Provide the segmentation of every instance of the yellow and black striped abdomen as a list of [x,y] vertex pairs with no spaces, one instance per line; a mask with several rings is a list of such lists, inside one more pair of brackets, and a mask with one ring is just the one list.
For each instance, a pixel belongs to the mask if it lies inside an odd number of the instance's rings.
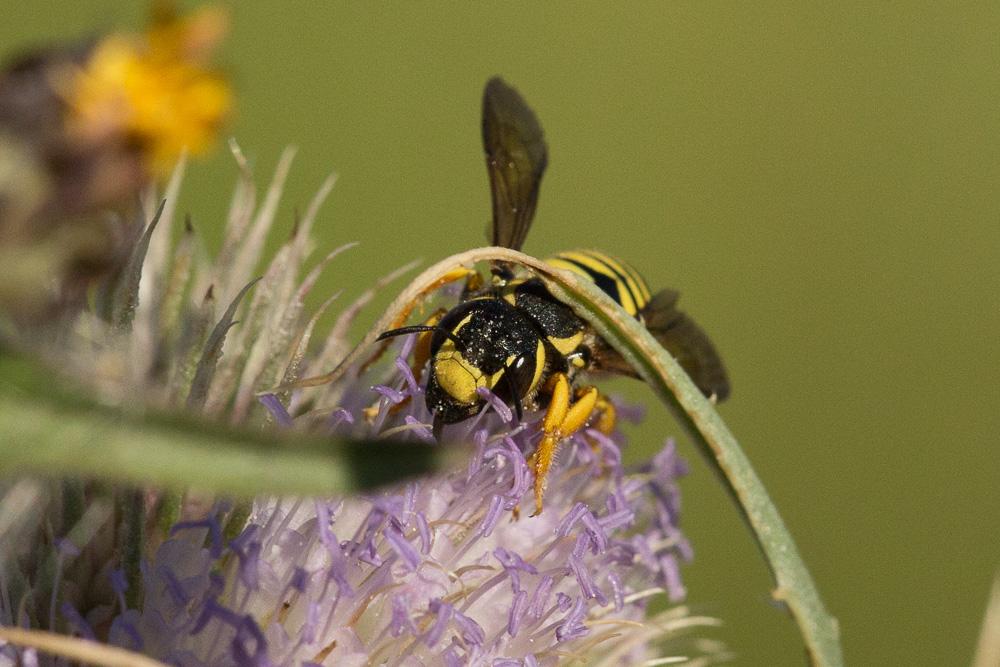
[[650,301],[651,293],[645,281],[637,271],[627,264],[598,251],[590,250],[573,250],[560,253],[544,261],[549,264],[558,268],[566,269],[589,278],[593,281],[628,313],[638,318],[642,310]]

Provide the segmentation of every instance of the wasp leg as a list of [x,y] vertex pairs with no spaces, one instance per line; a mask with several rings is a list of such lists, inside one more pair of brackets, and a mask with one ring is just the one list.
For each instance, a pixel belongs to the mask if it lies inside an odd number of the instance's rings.
[[543,420],[543,436],[533,457],[533,464],[535,471],[534,489],[536,508],[534,515],[540,514],[543,507],[543,498],[549,470],[561,441],[577,432],[586,424],[598,401],[597,388],[591,387],[578,392],[577,400],[571,404],[569,382],[565,373],[556,373],[550,381],[552,389],[550,402]]
[[[613,432],[617,424],[617,411],[613,403],[605,395],[599,395],[594,410],[593,417],[590,422],[590,428],[606,436],[610,436]],[[591,449],[600,462],[601,443],[594,437],[590,435],[585,435],[584,439],[589,444]],[[585,390],[581,389],[577,391],[578,396]],[[599,465],[603,471],[603,464],[599,462]]]
[[[599,395],[596,402],[595,409],[595,419],[591,422],[591,427],[601,433],[610,436],[614,430],[617,424],[617,411],[614,405],[608,398],[603,395]],[[598,444],[592,440],[587,438],[595,452],[598,448]],[[580,389],[577,393],[579,397],[586,389]]]
[[[401,328],[412,313],[415,307],[425,299],[431,293],[443,286],[464,279],[466,280],[466,289],[471,285],[480,284],[482,280],[477,271],[464,267],[456,267],[442,276],[426,287],[405,307],[389,328],[394,329]],[[377,361],[384,353],[390,343],[384,340],[368,359],[361,364],[358,371],[359,375]]]
[[[426,331],[418,334],[412,355],[413,355],[410,367],[414,378],[417,384],[420,383],[424,367],[425,367],[430,359],[431,353],[431,344],[434,332],[432,331]],[[423,324],[425,326],[436,326],[447,312],[444,308],[440,308],[433,313]]]
[[461,296],[462,300],[466,300],[473,295],[482,291],[484,287],[484,281],[481,275],[476,271],[468,270],[470,271],[466,279],[466,282]]

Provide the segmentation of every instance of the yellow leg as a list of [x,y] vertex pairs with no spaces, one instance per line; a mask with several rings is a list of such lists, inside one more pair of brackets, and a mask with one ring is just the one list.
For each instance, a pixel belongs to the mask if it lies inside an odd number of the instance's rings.
[[484,281],[482,277],[477,271],[470,271],[466,278],[466,282],[464,290],[464,294],[466,295],[477,292],[483,289],[484,285]]
[[[430,359],[431,349],[431,344],[434,332],[430,331],[426,331],[418,334],[415,345],[413,349],[413,358],[411,364],[411,371],[417,383],[420,383],[424,368]],[[426,326],[434,326],[438,324],[447,311],[442,308],[434,312],[423,324]]]
[[595,409],[597,416],[593,422],[591,427],[606,435],[610,435],[614,430],[617,424],[617,411],[613,403],[603,395],[598,397]]
[[536,505],[535,515],[541,514],[543,506],[543,498],[548,474],[560,442],[578,431],[586,424],[598,401],[598,391],[592,387],[580,390],[574,403],[570,404],[570,391],[569,382],[565,374],[557,373],[550,381],[552,394],[548,409],[543,420],[543,436],[533,457],[535,476],[534,490]]
[[[614,405],[608,398],[603,395],[599,395],[594,410],[594,415],[590,423],[590,428],[599,432],[606,436],[610,436],[614,431],[617,424],[617,411]],[[601,446],[597,439],[586,434],[584,438],[590,446],[592,451],[599,457]]]

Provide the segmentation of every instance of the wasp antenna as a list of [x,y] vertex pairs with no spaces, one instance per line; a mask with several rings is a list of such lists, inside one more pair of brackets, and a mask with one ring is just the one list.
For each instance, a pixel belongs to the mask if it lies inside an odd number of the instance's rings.
[[465,353],[465,344],[451,332],[439,326],[425,325],[414,325],[390,330],[382,333],[377,337],[376,342],[390,338],[414,333],[431,332],[440,332],[455,344],[456,348],[461,352]]
[[408,326],[383,332],[377,337],[376,341],[381,341],[393,337],[410,334],[438,330],[436,326],[416,325],[414,326]]

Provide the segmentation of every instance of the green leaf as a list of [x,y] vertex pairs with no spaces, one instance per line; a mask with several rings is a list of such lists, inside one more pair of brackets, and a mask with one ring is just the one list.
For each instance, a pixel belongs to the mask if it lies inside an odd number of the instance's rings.
[[133,414],[101,407],[76,394],[54,390],[53,373],[35,363],[0,352],[0,475],[30,475],[50,477],[76,476],[135,484],[148,484],[179,490],[196,487],[238,497],[272,494],[329,496],[355,493],[418,475],[429,474],[450,465],[457,454],[453,449],[422,444],[307,437],[298,434],[250,433],[180,415],[155,413]]

